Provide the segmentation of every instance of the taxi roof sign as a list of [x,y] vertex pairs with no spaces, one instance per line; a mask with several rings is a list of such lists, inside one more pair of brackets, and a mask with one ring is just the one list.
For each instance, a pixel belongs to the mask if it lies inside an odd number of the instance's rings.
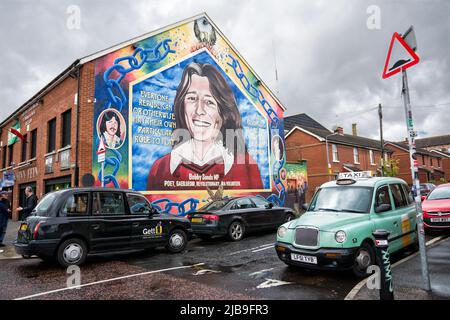
[[372,176],[372,171],[357,171],[353,172],[343,172],[338,174],[338,180],[344,180],[349,179],[354,180],[371,178]]

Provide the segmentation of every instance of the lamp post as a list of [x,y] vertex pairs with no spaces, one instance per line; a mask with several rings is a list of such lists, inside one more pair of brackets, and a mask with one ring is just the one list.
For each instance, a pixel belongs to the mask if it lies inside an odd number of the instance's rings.
[[325,137],[326,144],[326,148],[327,164],[328,180],[330,181],[331,170],[331,166],[329,158],[328,138],[329,137],[338,134],[338,132],[334,132],[333,134],[330,134]]

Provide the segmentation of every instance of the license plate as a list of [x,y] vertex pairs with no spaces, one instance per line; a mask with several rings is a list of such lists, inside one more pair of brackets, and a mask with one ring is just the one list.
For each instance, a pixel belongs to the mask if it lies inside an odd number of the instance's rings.
[[438,222],[436,223],[443,222],[450,222],[450,218],[431,218],[431,222]]
[[191,222],[194,223],[202,223],[203,221],[203,219],[201,218],[192,218]]
[[21,224],[20,229],[20,231],[26,231],[27,229],[27,224]]
[[312,256],[308,256],[297,254],[291,253],[291,259],[295,261],[312,264],[317,264],[317,257]]

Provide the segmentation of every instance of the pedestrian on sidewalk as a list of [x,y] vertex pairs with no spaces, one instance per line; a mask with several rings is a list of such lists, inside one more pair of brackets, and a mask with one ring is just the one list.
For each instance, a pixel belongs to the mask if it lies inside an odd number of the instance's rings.
[[0,247],[4,247],[5,245],[3,243],[6,233],[9,216],[8,208],[7,208],[5,199],[6,201],[9,194],[5,191],[1,191],[0,194]]
[[36,196],[33,191],[33,187],[27,186],[25,190],[26,200],[26,208],[18,207],[17,210],[19,213],[19,220],[24,221],[29,216],[36,206],[38,201],[37,197]]

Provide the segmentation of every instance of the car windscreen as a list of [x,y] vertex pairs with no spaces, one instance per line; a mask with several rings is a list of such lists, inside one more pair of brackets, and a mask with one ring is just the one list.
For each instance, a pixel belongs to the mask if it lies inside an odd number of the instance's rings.
[[58,194],[56,193],[49,193],[41,200],[33,211],[33,214],[39,216],[49,216],[50,214],[49,209],[56,199]]
[[313,200],[308,210],[317,212],[321,211],[344,212],[365,213],[369,214],[373,191],[373,187],[343,186],[336,187],[331,187],[319,189],[315,195]]
[[216,211],[221,210],[232,200],[230,199],[226,199],[224,200],[220,200],[211,202],[211,203],[204,207],[199,210],[200,211]]
[[442,187],[440,188],[435,188],[429,195],[427,199],[428,200],[435,200],[446,199],[450,199],[450,187]]

